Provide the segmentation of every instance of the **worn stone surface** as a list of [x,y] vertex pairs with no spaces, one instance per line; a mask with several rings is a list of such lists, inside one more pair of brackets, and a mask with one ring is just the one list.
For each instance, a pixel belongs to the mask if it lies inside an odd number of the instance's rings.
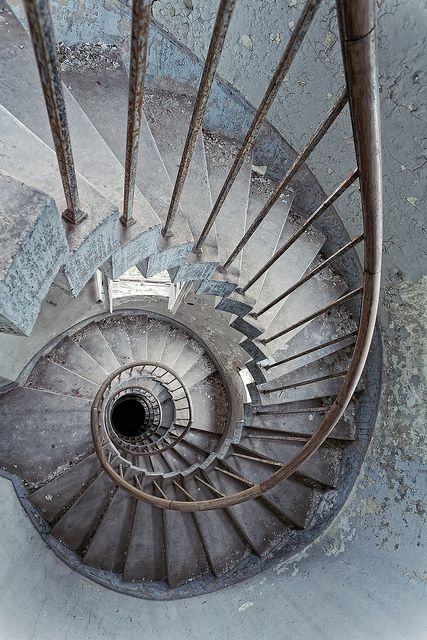
[[51,197],[33,188],[27,186],[6,175],[0,175],[0,256],[0,331],[29,335],[39,312],[41,303],[50,288],[51,283],[68,253],[68,247],[60,215]]

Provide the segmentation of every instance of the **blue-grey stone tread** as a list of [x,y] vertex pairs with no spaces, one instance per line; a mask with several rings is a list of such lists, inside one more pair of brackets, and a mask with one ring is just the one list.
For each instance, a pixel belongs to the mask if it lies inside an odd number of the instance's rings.
[[[259,500],[255,499],[226,508],[238,528],[241,534],[255,552],[261,556],[265,554],[275,546],[288,532],[284,527],[281,519],[269,508]],[[225,495],[231,495],[246,488],[248,486],[216,470],[210,470],[204,474],[210,484]]]
[[[220,262],[223,263],[227,259],[238,243],[242,236],[246,227],[246,218],[249,199],[249,193],[251,177],[251,157],[247,157],[222,207],[217,220],[216,229]],[[213,203],[215,202],[221,190],[237,151],[240,145],[236,145],[234,142],[205,135],[204,139],[207,165]],[[241,254],[236,260],[233,267],[237,269],[237,277],[240,273]]]
[[72,336],[73,340],[91,356],[108,374],[119,368],[121,364],[116,357],[101,332],[96,323],[91,323]]
[[0,465],[11,473],[17,474],[30,484],[46,482],[50,474],[56,473],[58,469],[79,457],[93,450],[90,428],[90,400],[69,396],[62,396],[55,393],[24,387],[17,387],[1,397],[0,408]]
[[41,487],[30,496],[30,501],[50,524],[56,522],[64,511],[85,491],[87,487],[101,471],[101,469],[97,455],[93,453],[80,462],[65,469],[61,469],[60,474]]
[[[309,486],[291,476],[272,489],[262,494],[285,515],[290,522],[301,528],[307,527],[323,493],[317,489]],[[259,483],[265,480],[274,472],[274,468],[268,465],[262,465],[247,459],[229,456],[226,461],[227,466],[238,475],[242,476],[253,483]]]
[[138,501],[131,531],[122,577],[124,582],[161,581],[166,581],[165,547],[163,518],[163,511],[142,501]]
[[136,315],[134,316],[123,316],[123,324],[127,333],[134,361],[143,361],[147,360],[147,327],[148,321],[146,316],[140,315]]
[[168,333],[168,325],[163,321],[155,319],[150,319],[147,324],[147,361],[161,362],[161,357]]
[[70,549],[79,554],[83,554],[90,542],[113,495],[116,491],[116,487],[105,473],[101,473],[90,485],[87,489],[63,516],[53,528],[51,534]]
[[[336,488],[339,479],[340,469],[341,453],[340,449],[324,444],[313,454],[309,460],[299,467],[298,473],[304,476],[308,479],[330,488]],[[285,464],[298,453],[304,444],[305,440],[300,441],[288,439],[252,438],[243,437],[239,445],[245,450],[250,450],[254,455],[259,454],[280,463]]]
[[182,380],[187,387],[189,389],[211,375],[215,370],[215,366],[211,360],[211,359],[205,356],[201,356],[192,366],[192,367],[185,372],[182,377]]
[[120,316],[112,316],[99,322],[98,326],[101,332],[121,366],[130,364],[133,360],[133,356],[127,332]]
[[[209,572],[209,563],[204,550],[193,514],[188,512],[183,512],[168,510],[164,510],[165,536],[167,580],[170,587],[175,587],[188,581],[199,577]],[[167,493],[168,498],[179,500],[183,499],[173,486],[168,486]]]
[[[187,97],[164,92],[152,92],[148,91],[145,98],[144,109],[151,130],[171,180],[175,181],[192,113],[193,105]],[[197,239],[205,224],[212,207],[212,203],[202,133],[200,132],[198,136],[187,178],[183,190],[181,200],[182,208],[195,240]],[[204,253],[207,260],[215,260],[218,252],[216,235],[214,229],[206,242]]]
[[48,359],[91,381],[95,384],[101,384],[107,376],[106,370],[101,367],[85,350],[69,337],[65,337],[56,348],[49,353]]
[[[231,570],[250,550],[246,542],[242,537],[225,509],[219,509],[210,511],[198,512],[193,515],[212,571],[217,577]],[[212,496],[209,489],[192,478],[187,478],[183,483],[185,490],[196,500],[210,499]]]
[[51,361],[47,358],[41,358],[36,364],[27,379],[26,386],[53,392],[64,395],[73,396],[81,398],[93,399],[98,388],[97,384],[92,382],[69,370],[63,366]]
[[107,511],[100,522],[85,554],[83,560],[85,564],[104,570],[120,573],[123,569],[129,537],[133,522],[133,518],[137,501],[133,498],[124,490],[118,489],[112,499]]
[[[283,202],[279,200],[272,208],[262,223],[242,250],[241,271],[239,285],[244,286],[248,281],[271,257],[276,250],[289,213],[289,201]],[[245,231],[249,228],[265,203],[272,188],[269,183],[265,187],[262,180],[256,178],[251,181],[246,227]],[[265,275],[248,290],[249,295],[256,299],[260,293]]]
[[[333,309],[328,316],[328,323],[323,316],[313,320],[284,345],[283,349],[278,350],[271,359],[270,363],[279,361],[292,356],[297,356],[303,352],[317,346],[321,347],[325,343],[346,336],[356,329],[356,324],[343,309]],[[263,369],[264,375],[268,381],[328,356],[332,356],[355,342],[354,336],[317,350],[311,353],[297,357],[287,362],[270,369]]]

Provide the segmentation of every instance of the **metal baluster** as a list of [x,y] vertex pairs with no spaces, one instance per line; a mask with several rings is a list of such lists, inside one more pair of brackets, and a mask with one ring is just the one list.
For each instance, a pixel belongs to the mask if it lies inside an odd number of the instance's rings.
[[347,340],[351,340],[350,344],[354,343],[356,337],[358,333],[358,329],[348,334],[344,335],[311,348],[275,362],[268,364],[263,367],[266,370],[282,365],[291,361],[320,350]]
[[25,8],[31,37],[39,72],[51,130],[66,201],[66,209],[62,215],[69,223],[78,224],[87,218],[87,214],[81,209],[74,163],[71,145],[65,104],[56,52],[56,46],[50,9],[48,0],[24,0]]
[[126,228],[136,223],[133,213],[134,196],[139,146],[146,67],[150,18],[150,11],[152,0],[133,0],[132,11],[131,52],[130,61],[128,114],[125,171],[123,214],[119,219]]
[[323,308],[319,310],[297,322],[285,329],[279,332],[268,338],[261,339],[260,342],[265,345],[278,338],[306,323],[325,313],[335,307],[346,302],[354,297],[363,291],[363,287],[359,287],[344,295],[339,298]]
[[164,228],[162,232],[164,236],[171,235],[171,227],[175,219],[184,185],[186,179],[199,132],[201,128],[212,85],[225,39],[229,24],[236,0],[221,0],[218,11],[211,40],[203,71],[183,152],[166,221]]
[[335,105],[329,112],[326,118],[313,136],[309,140],[293,162],[275,191],[269,198],[245,234],[229,257],[222,266],[222,270],[226,270],[245,246],[259,226],[291,181],[293,177],[303,163],[319,143],[343,109],[347,102],[347,98],[346,91],[344,91]]
[[333,204],[358,177],[358,170],[354,169],[349,175],[337,188],[331,195],[327,197],[323,203],[313,212],[302,226],[291,237],[267,262],[248,282],[240,291],[241,293],[245,293],[295,242],[313,223],[317,219]]
[[336,259],[344,254],[359,243],[364,239],[364,234],[361,234],[349,242],[329,257],[317,267],[301,278],[293,285],[286,290],[272,301],[266,305],[257,313],[251,313],[252,317],[257,318],[264,313],[280,302],[313,277]]
[[237,154],[204,228],[194,248],[194,252],[199,252],[211,229],[248,153],[256,139],[267,114],[294,59],[302,43],[317,10],[321,0],[307,0],[287,46],[270,82],[259,107],[247,133],[242,145]]

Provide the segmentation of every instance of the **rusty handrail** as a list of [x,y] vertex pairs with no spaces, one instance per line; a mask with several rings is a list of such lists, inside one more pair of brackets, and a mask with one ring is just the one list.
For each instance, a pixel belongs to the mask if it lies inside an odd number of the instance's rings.
[[[116,483],[137,498],[161,508],[183,511],[200,511],[228,507],[262,495],[295,472],[325,441],[343,414],[355,391],[366,361],[374,331],[379,298],[381,262],[382,232],[382,189],[379,100],[377,67],[376,42],[375,0],[337,0],[337,4],[347,87],[359,177],[363,218],[364,256],[363,285],[333,303],[336,304],[362,293],[359,327],[351,361],[339,393],[319,427],[305,443],[297,454],[287,464],[273,463],[279,468],[265,480],[229,496],[222,494],[212,487],[215,497],[210,500],[190,500],[185,501],[169,499],[164,490],[159,491],[161,497],[149,494],[127,483],[121,475],[112,469],[109,474]],[[234,166],[226,181],[228,186],[221,193],[213,210],[217,213],[229,190],[229,184],[235,176]],[[100,397],[98,392],[92,407],[92,429],[98,421],[97,401]]]
[[78,224],[87,218],[87,214],[81,208],[78,191],[77,180],[72,151],[65,103],[56,51],[56,45],[50,9],[49,0],[23,0],[34,51],[37,63],[53,140],[67,207],[63,214],[64,219],[73,224]]

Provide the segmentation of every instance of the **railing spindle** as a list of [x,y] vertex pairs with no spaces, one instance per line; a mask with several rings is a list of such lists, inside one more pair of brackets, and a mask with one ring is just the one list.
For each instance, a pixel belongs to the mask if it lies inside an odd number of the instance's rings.
[[363,287],[359,287],[346,294],[319,310],[310,315],[295,323],[283,330],[273,335],[268,338],[261,339],[260,342],[265,345],[271,342],[295,329],[327,312],[333,308],[342,304],[346,302],[354,297],[363,291]]
[[346,91],[344,91],[337,102],[327,115],[325,119],[316,132],[308,141],[301,152],[299,153],[274,192],[269,198],[257,216],[234,250],[222,266],[222,270],[226,270],[231,264],[244,247],[287,187],[298,170],[322,139],[343,109],[347,102],[347,98]]
[[215,24],[198,91],[186,140],[179,168],[165,225],[162,232],[164,236],[171,235],[171,227],[175,219],[184,185],[186,179],[199,132],[201,128],[209,97],[211,88],[215,75],[236,0],[221,0],[218,10]]
[[269,310],[274,306],[280,302],[297,289],[304,284],[334,261],[334,260],[343,255],[352,248],[361,242],[364,238],[364,234],[361,234],[349,242],[329,257],[317,267],[301,278],[295,283],[272,301],[266,305],[257,313],[251,313],[252,317],[257,318]]
[[358,177],[358,170],[354,169],[349,175],[337,188],[331,195],[327,197],[323,203],[313,212],[306,221],[291,237],[267,262],[248,282],[240,291],[241,293],[245,293],[297,240],[313,223],[316,220],[333,204]]
[[358,331],[356,330],[348,334],[339,337],[316,346],[288,357],[264,366],[263,368],[267,370],[271,369],[312,353],[347,340],[354,342],[353,338],[355,339],[357,335]]
[[211,229],[225,201],[249,151],[257,137],[268,112],[293,61],[301,45],[320,4],[321,0],[307,0],[281,59],[274,73],[241,147],[236,156],[222,188],[198,240],[194,248],[194,252],[199,252]]
[[63,214],[64,219],[73,224],[78,224],[87,218],[87,214],[81,209],[78,191],[77,181],[71,145],[65,104],[56,50],[56,46],[50,9],[49,0],[24,0],[25,8],[31,37],[39,72],[55,149],[67,207]]
[[137,222],[133,214],[134,197],[138,157],[144,90],[144,85],[147,61],[148,39],[150,19],[150,11],[152,0],[133,0],[132,13],[131,46],[129,81],[128,115],[126,147],[123,214],[119,219],[126,228]]

